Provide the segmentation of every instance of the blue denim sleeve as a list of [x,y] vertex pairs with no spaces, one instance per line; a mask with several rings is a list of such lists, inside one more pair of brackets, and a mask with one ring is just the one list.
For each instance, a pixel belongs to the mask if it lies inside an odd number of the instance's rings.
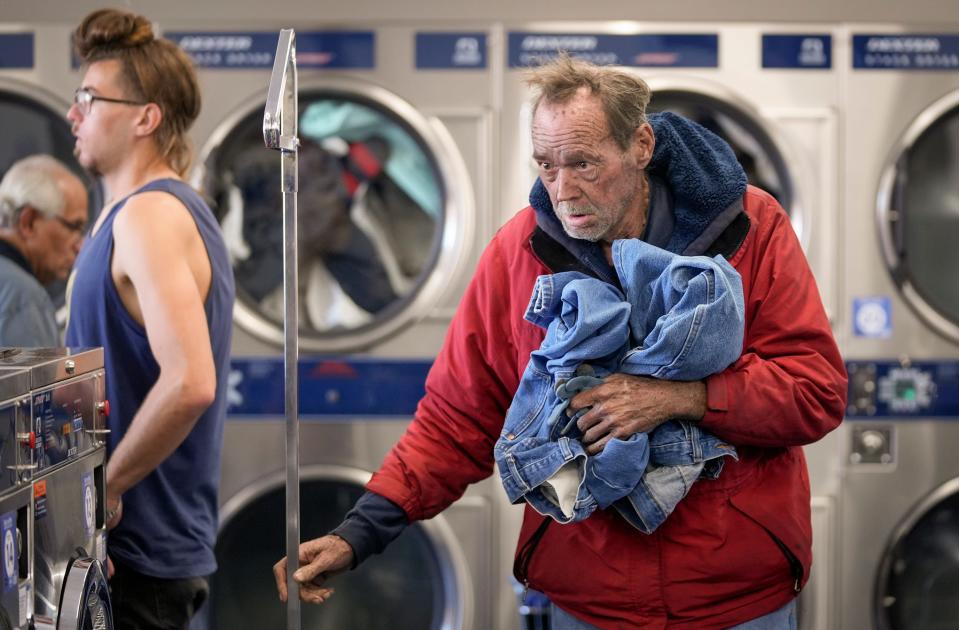
[[381,553],[389,543],[399,536],[409,523],[405,511],[395,503],[377,494],[367,491],[347,514],[342,523],[330,532],[342,538],[352,547],[354,554],[353,568],[372,555]]

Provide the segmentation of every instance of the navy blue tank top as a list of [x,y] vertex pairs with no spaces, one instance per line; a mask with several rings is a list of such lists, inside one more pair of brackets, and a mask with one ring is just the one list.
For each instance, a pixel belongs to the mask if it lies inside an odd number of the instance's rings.
[[[234,295],[234,281],[230,260],[218,223],[202,198],[184,182],[170,179],[152,181],[130,195],[159,190],[174,195],[191,213],[204,243],[211,266],[211,286],[204,304],[217,374],[216,398],[184,441],[159,467],[123,495],[123,516],[119,525],[109,533],[109,555],[140,573],[162,578],[182,578],[210,575],[216,568],[214,549],[217,527],[217,504],[223,424],[225,418]],[[104,346],[107,397],[110,402],[108,453],[112,451],[125,434],[136,412],[159,376],[159,369],[148,343],[144,328],[125,309],[111,275],[114,219],[129,197],[112,207],[95,236],[86,241],[76,261],[69,302],[70,312],[66,341],[67,346]]]

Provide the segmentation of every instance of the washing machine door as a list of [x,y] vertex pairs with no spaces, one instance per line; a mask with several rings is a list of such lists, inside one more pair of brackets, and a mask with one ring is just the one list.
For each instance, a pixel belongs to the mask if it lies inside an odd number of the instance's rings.
[[749,183],[763,189],[773,195],[794,219],[801,210],[793,177],[781,143],[774,137],[773,132],[762,120],[758,112],[735,96],[727,93],[721,88],[697,84],[658,80],[654,78],[650,82],[653,94],[648,108],[650,112],[670,111],[695,121],[727,142],[731,147],[747,175]]
[[0,82],[0,128],[4,142],[0,144],[0,173],[4,173],[14,161],[29,155],[38,154],[51,155],[79,171],[73,156],[74,139],[65,116],[69,105],[33,86],[3,78]]
[[959,619],[959,477],[936,489],[918,504],[906,517],[894,533],[881,561],[876,580],[874,603],[876,626],[879,630],[941,630],[954,629]]
[[99,561],[88,557],[81,557],[72,563],[65,577],[56,630],[114,630],[108,583]]
[[[461,156],[444,128],[395,95],[375,86],[331,78],[318,83],[301,82],[299,89],[299,185],[298,196],[300,344],[305,350],[334,351],[361,349],[383,339],[431,308],[461,264],[471,231],[473,209],[472,192]],[[262,134],[263,102],[255,102],[221,125],[205,149],[196,182],[214,202],[233,263],[237,284],[236,322],[258,339],[283,344],[283,229],[279,155],[264,149]]]
[[959,190],[959,91],[938,101],[918,116],[897,145],[881,178],[877,200],[879,234],[886,264],[903,297],[927,325],[948,339],[959,343],[959,283],[956,278],[959,267]]
[[[472,588],[461,550],[442,515],[409,527],[381,554],[370,558],[354,570],[335,577],[331,584],[336,593],[321,605],[303,605],[301,611],[302,630],[437,630],[472,629]],[[208,627],[217,630],[241,628],[280,628],[285,626],[286,607],[277,599],[275,582],[270,567],[285,554],[285,489],[280,475],[239,493],[223,507],[216,551],[218,569],[212,578]],[[370,473],[337,466],[306,466],[301,473],[300,500],[301,539],[307,540],[322,536],[337,526],[363,492]]]

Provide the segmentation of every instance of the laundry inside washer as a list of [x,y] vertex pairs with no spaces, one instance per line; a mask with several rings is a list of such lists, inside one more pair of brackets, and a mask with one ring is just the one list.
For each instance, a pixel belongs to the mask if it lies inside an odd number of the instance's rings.
[[[442,225],[443,190],[437,168],[411,130],[372,104],[320,92],[301,94],[298,209],[298,243],[300,274],[301,334],[328,335],[368,326],[391,315],[413,296],[436,256]],[[214,199],[234,265],[240,298],[273,324],[283,322],[282,264],[283,242],[280,176],[275,155],[262,149],[260,113],[255,112],[239,123],[220,147],[207,159],[207,192]]]

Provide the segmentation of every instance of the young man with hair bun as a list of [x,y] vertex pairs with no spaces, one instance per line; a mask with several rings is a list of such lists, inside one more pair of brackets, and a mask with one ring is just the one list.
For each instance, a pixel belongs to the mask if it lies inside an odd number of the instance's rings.
[[216,218],[199,194],[183,181],[192,157],[186,133],[200,112],[200,94],[195,71],[188,56],[168,40],[156,37],[147,18],[114,8],[91,12],[75,30],[74,41],[85,72],[68,114],[76,140],[75,154],[80,164],[101,178],[108,199],[77,260],[71,292],[67,345],[104,347],[107,395],[110,402],[107,479],[108,555],[114,571],[111,584],[115,622],[119,628],[184,628],[208,594],[207,577],[216,570],[214,548],[217,525],[217,497],[231,335],[234,282],[229,258]]

